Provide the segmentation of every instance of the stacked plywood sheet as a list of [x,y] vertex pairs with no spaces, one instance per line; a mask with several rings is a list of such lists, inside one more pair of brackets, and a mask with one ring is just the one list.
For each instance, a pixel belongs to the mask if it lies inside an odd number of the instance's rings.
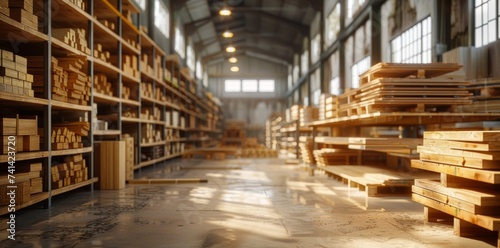
[[356,151],[347,149],[337,148],[323,148],[318,150],[314,150],[313,153],[315,159],[318,166],[344,165],[353,164],[352,160],[360,154]]
[[78,50],[89,55],[90,55],[90,49],[88,46],[88,44],[86,36],[86,31],[85,29],[77,28],[53,28],[52,31],[52,36],[57,39]]
[[472,95],[463,87],[469,85],[469,81],[445,78],[436,78],[439,76],[459,69],[461,66],[454,64],[435,63],[425,64],[404,64],[380,63],[373,66],[366,72],[360,76],[360,88],[345,93],[340,96],[339,103],[339,115],[345,116],[376,113],[381,112],[448,112],[453,110],[458,105],[472,103],[468,96]]
[[94,90],[95,92],[110,96],[113,96],[114,89],[112,83],[109,82],[107,76],[104,74],[97,74],[95,75],[94,76]]
[[457,108],[457,112],[472,113],[500,113],[500,79],[493,80],[487,79],[483,80],[478,80],[471,84],[471,86],[466,88],[474,94],[471,98],[473,100],[471,104],[458,106]]
[[[0,144],[2,147],[0,154],[7,154],[9,151],[20,152],[36,151],[40,150],[40,137],[38,134],[38,130],[37,126],[38,118],[37,116],[31,117],[26,117],[20,118],[18,114],[14,117],[6,117],[0,118],[0,129],[1,133],[0,140]],[[11,138],[14,137],[15,139]]]
[[87,137],[90,130],[90,122],[72,122],[70,123],[61,123],[53,124],[51,138],[52,149],[57,150],[66,149],[70,149],[83,148],[82,137]]
[[[33,1],[31,0],[8,0],[9,8],[10,9],[9,13],[11,18],[33,29],[37,30],[38,28],[38,18],[37,16],[33,14]],[[5,1],[7,0],[2,0]]]
[[412,160],[412,167],[436,172],[441,174],[441,181],[417,180],[413,190],[413,200],[423,204],[426,209],[425,213],[428,221],[435,221],[439,212],[455,218],[454,224],[456,233],[462,236],[475,233],[466,233],[468,228],[475,229],[470,223],[498,233],[500,229],[500,192],[497,187],[500,183],[500,131],[437,131],[424,133],[424,145],[419,147],[420,160]]
[[34,80],[33,75],[27,73],[27,58],[16,55],[9,51],[4,50],[0,50],[0,92],[4,92],[9,93],[30,96],[34,96],[34,92],[32,89],[32,84]]
[[54,161],[53,164],[54,164],[51,168],[51,177],[52,189],[56,189],[69,186],[73,184],[79,183],[88,180],[88,171],[86,161],[81,154],[77,154],[79,155],[66,156],[63,161]]

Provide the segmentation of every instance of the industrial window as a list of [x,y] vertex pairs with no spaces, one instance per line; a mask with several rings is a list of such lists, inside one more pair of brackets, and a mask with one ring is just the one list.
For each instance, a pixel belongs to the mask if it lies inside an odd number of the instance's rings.
[[257,92],[258,90],[258,85],[257,80],[242,80],[242,91],[245,92]]
[[184,58],[185,56],[185,50],[184,37],[181,31],[177,26],[175,29],[175,49],[181,58]]
[[160,0],[156,0],[155,3],[154,16],[155,14],[154,23],[155,25],[163,35],[167,38],[169,38],[170,26],[170,18],[168,10]]
[[496,38],[500,38],[500,31],[497,32],[497,23],[500,23],[500,16],[498,16],[497,11],[498,0],[475,0],[475,46],[480,47],[485,45],[491,42],[495,41]]
[[188,45],[187,48],[187,57],[186,61],[188,68],[189,68],[193,71],[195,71],[196,67],[196,61],[194,49],[193,50],[192,46]]
[[310,85],[310,89],[312,93],[312,96],[311,101],[312,105],[317,106],[319,103],[319,99],[321,92],[321,73],[320,69],[316,69],[311,75],[310,80],[311,80]]
[[241,80],[225,80],[225,92],[241,92]]
[[196,63],[196,78],[198,79],[202,79],[203,77],[203,67],[200,60],[197,60]]
[[299,78],[299,71],[300,73],[299,65],[295,65],[293,68],[293,82],[294,84],[298,82]]
[[325,21],[325,44],[324,49],[328,48],[337,38],[337,36],[340,31],[340,3],[337,3],[331,13],[330,13]]
[[275,80],[259,80],[259,92],[274,92],[275,90]]
[[359,76],[370,68],[370,56],[368,56],[363,59],[359,61],[351,67],[351,88],[359,88]]
[[319,32],[312,41],[311,44],[311,60],[313,64],[315,63],[319,60],[321,51],[320,50],[321,42],[321,38]]
[[203,74],[203,85],[206,87],[208,87],[208,73],[205,71]]
[[365,2],[365,0],[348,0],[347,3],[347,18],[349,19],[353,17],[354,15],[361,7]]
[[330,81],[330,94],[335,95],[340,95],[340,80],[338,76],[333,78]]
[[146,10],[146,0],[135,0],[136,2],[142,10]]
[[307,50],[302,54],[301,59],[301,76],[303,76],[308,73],[309,67],[309,52]]
[[395,38],[391,42],[391,58],[392,62],[399,63],[431,63],[431,17],[428,17],[423,20],[419,22]]

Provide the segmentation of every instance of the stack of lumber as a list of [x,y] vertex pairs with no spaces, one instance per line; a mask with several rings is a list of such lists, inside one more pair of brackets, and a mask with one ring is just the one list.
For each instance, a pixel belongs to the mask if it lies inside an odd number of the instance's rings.
[[[31,0],[8,0],[9,9],[10,18],[11,18],[33,29],[38,30],[38,18],[37,16],[33,14],[33,1]],[[7,1],[7,0],[3,0],[3,1]]]
[[434,63],[424,64],[408,64],[378,63],[360,76],[360,88],[345,93],[339,96],[339,116],[346,116],[377,113],[408,112],[446,112],[453,111],[457,105],[470,104],[472,100],[468,99],[471,94],[463,87],[470,85],[468,81],[458,79],[442,78],[437,78],[444,74],[458,70],[461,66],[457,64]]
[[159,158],[164,156],[164,147],[162,146],[154,146],[152,147],[145,147],[141,148],[141,162],[143,162]]
[[417,146],[422,144],[422,139],[404,138],[377,138],[355,137],[349,137],[348,141],[349,143],[348,148],[356,150],[365,150],[374,151],[393,154],[405,155],[409,155],[416,154]]
[[[19,205],[30,200],[31,195],[42,192],[43,188],[42,169],[42,163],[36,162],[29,163],[23,162],[17,162],[16,165],[14,174],[15,176],[15,184],[11,184],[8,175],[9,175],[7,169],[1,172],[0,173],[0,192],[3,196],[7,196],[7,194],[10,190],[9,186],[17,186],[15,195],[16,205]],[[10,197],[0,197],[0,205],[9,205]]]
[[302,108],[301,108],[299,112],[299,118],[300,126],[305,126],[306,123],[308,123],[316,121],[319,119],[319,109],[315,107],[307,106]]
[[123,37],[123,40],[127,43],[133,47],[138,49],[139,50],[140,50],[140,46],[137,42],[136,40],[128,38]]
[[104,74],[97,74],[95,75],[94,76],[94,90],[95,92],[110,96],[113,96],[114,89],[112,83],[109,82],[106,75]]
[[72,3],[81,9],[85,11],[86,11],[86,5],[85,0],[67,0]]
[[163,73],[164,77],[164,80],[169,83],[172,81],[172,75],[170,71],[171,70],[169,70],[166,68],[165,68]]
[[124,85],[122,87],[122,98],[128,100],[129,100],[131,95],[131,91],[130,87],[128,87]]
[[353,164],[353,159],[359,155],[359,152],[348,149],[336,148],[321,148],[323,149],[313,151],[313,155],[317,165],[321,166],[344,165]]
[[290,119],[289,119],[290,121],[295,120],[299,120],[300,118],[300,109],[302,109],[302,106],[297,105],[293,105],[290,109]]
[[123,64],[122,69],[124,73],[125,74],[132,78],[140,79],[140,73],[138,69],[138,64],[137,60],[138,60],[137,56],[133,55],[123,55],[122,59]]
[[326,119],[335,118],[339,117],[338,113],[339,105],[339,98],[336,96],[328,96],[325,100],[325,113],[324,118]]
[[419,147],[420,160],[412,160],[412,167],[439,173],[441,174],[441,181],[417,180],[413,189],[413,200],[425,206],[426,219],[430,221],[436,221],[436,215],[444,213],[449,217],[454,218],[454,224],[455,232],[461,236],[476,234],[469,229],[477,229],[476,225],[485,229],[492,231],[497,235],[500,228],[500,193],[498,185],[500,184],[500,131],[436,131],[424,133],[424,145]]
[[143,73],[151,76],[152,78],[154,74],[155,69],[154,71],[153,67],[150,64],[150,62],[152,59],[149,54],[145,53],[142,53],[141,56],[141,64],[140,68]]
[[3,92],[28,96],[34,96],[34,92],[32,89],[32,84],[34,80],[33,75],[27,73],[27,65],[28,63],[26,58],[16,55],[9,51],[4,50],[0,50],[1,55],[0,66],[0,92]]
[[54,161],[53,164],[56,164],[51,167],[51,177],[52,189],[56,189],[65,187],[88,180],[88,171],[86,161],[81,154],[76,154],[78,155],[66,156],[63,161]]
[[314,165],[316,162],[313,152],[313,141],[312,137],[308,137],[302,136],[304,137],[300,137],[299,141],[299,146],[303,162],[306,164]]
[[137,113],[137,109],[133,107],[127,106],[122,106],[122,115],[123,117],[134,118],[138,118]]
[[8,17],[10,16],[10,11],[8,3],[8,1],[0,1],[0,14],[2,14]]
[[53,124],[51,138],[52,150],[70,149],[83,148],[82,137],[87,137],[90,130],[90,122],[72,122],[70,123],[59,123]]
[[318,111],[319,116],[319,120],[325,120],[326,118],[326,99],[331,95],[329,94],[324,93],[320,95],[319,104],[318,109],[319,107],[319,113]]
[[166,128],[165,131],[165,138],[166,140],[170,140],[179,139],[180,137],[179,130],[175,129]]
[[141,113],[140,118],[143,120],[150,120],[161,121],[161,112],[160,108],[155,106],[152,110],[152,112],[150,108],[145,108],[141,109]]
[[271,158],[276,157],[278,156],[278,152],[274,150],[269,149],[262,146],[258,148],[247,148],[241,149],[241,151],[240,156],[243,158]]
[[[14,117],[4,117],[0,118],[0,133],[1,135],[0,144],[2,147],[0,154],[7,154],[9,151],[9,147],[11,147],[10,153],[14,147],[16,153],[26,151],[36,151],[40,150],[40,137],[38,134],[38,116],[31,117],[27,117],[19,118],[19,114]],[[15,136],[15,142],[11,138],[9,141],[9,136]]]
[[95,143],[95,161],[96,171],[98,175],[99,179],[98,187],[102,190],[116,190],[125,188],[126,176],[126,154],[125,149],[126,145],[124,140],[121,141],[103,141]]
[[111,64],[110,60],[111,58],[111,53],[108,51],[104,51],[101,43],[95,43],[95,47],[93,55],[95,56],[93,57],[101,60],[104,62]]
[[154,126],[151,124],[145,124],[141,125],[142,129],[141,128],[142,134],[142,144],[146,144],[150,143],[161,142],[162,140],[161,130],[155,130]]
[[160,87],[156,87],[155,93],[154,93],[156,101],[157,100],[163,102],[167,101],[167,100],[164,94],[163,95],[163,91]]
[[86,36],[86,31],[85,29],[77,28],[53,28],[52,31],[52,37],[53,37],[80,51],[86,54],[90,55],[90,49],[88,46],[88,44]]
[[157,79],[160,81],[163,80],[164,76],[164,70],[162,70],[162,61],[161,56],[157,55],[155,60],[154,63],[154,70],[156,78]]
[[116,31],[116,26],[114,21],[112,20],[102,19],[98,18],[97,20],[106,27],[114,32]]
[[134,178],[134,173],[135,157],[134,138],[132,137],[128,134],[124,134],[122,138],[123,141],[125,141],[125,176],[126,180],[130,180]]
[[153,98],[153,85],[150,83],[142,82],[141,85],[141,95],[142,97]]
[[[86,72],[83,72],[86,63],[84,59],[74,56],[76,57],[61,58],[57,59],[54,57],[51,58],[51,72],[52,84],[51,90],[52,94],[51,96],[53,100],[87,106],[90,99],[91,79],[87,76]],[[39,97],[43,97],[44,87],[44,79],[43,57],[28,57],[28,70],[33,72],[35,79],[33,85],[35,92],[35,96]]]
[[487,47],[458,47],[442,54],[442,58],[444,63],[457,63],[464,66],[458,70],[444,75],[444,77],[450,77],[459,79],[474,80],[480,79],[488,77],[488,52]]
[[108,130],[108,124],[106,121],[100,120],[99,120],[97,116],[98,114],[98,105],[97,103],[93,103],[92,109],[93,108],[92,116],[92,120],[93,130]]
[[471,86],[466,88],[474,94],[471,98],[473,100],[471,104],[458,106],[457,108],[457,112],[472,113],[500,113],[500,79],[493,80],[487,79],[482,80],[478,80],[471,84]]

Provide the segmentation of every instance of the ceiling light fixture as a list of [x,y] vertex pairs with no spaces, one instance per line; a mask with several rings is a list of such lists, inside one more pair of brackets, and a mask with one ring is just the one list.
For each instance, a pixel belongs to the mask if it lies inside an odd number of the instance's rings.
[[219,12],[220,15],[223,16],[230,16],[232,14],[231,9],[230,11],[227,7],[223,7]]
[[238,61],[239,60],[235,57],[232,57],[227,60],[231,63],[237,63]]
[[236,49],[234,46],[231,45],[226,48],[226,52],[233,53],[237,50]]
[[234,34],[230,31],[226,30],[226,31],[222,33],[222,36],[225,38],[232,38]]
[[239,67],[238,66],[234,66],[229,69],[233,72],[238,72],[239,71]]

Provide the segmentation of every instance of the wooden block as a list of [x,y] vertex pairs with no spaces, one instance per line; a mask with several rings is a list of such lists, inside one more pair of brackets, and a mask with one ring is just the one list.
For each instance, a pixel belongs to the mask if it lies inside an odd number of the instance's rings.
[[11,8],[22,8],[26,10],[27,11],[33,12],[33,0],[9,0],[8,2],[8,6]]
[[454,234],[460,237],[475,237],[488,236],[492,236],[497,234],[497,231],[491,231],[468,222],[455,217],[454,220]]
[[23,150],[26,151],[36,151],[40,150],[40,136],[36,135],[25,135],[27,136],[23,136]]
[[9,69],[16,70],[16,62],[6,59],[1,59],[1,64],[0,66],[4,67]]
[[[22,152],[24,147],[23,144],[23,137],[21,136],[16,136],[16,137],[15,141],[10,141],[13,140],[8,138],[11,136],[0,136],[3,139],[0,139],[0,145],[2,148],[2,154],[7,154],[10,150],[11,152],[13,151],[12,148],[15,148],[15,152]],[[13,147],[10,149],[9,151],[9,147]]]
[[37,130],[38,132],[38,118],[36,115],[34,118],[26,119],[23,118],[22,120],[21,117],[18,121],[18,135],[38,135]]
[[0,67],[0,76],[4,76],[8,77],[15,78],[17,79],[18,77],[18,73],[15,69],[11,69],[4,67]]
[[2,135],[16,135],[17,133],[17,119],[15,118],[7,118],[3,117],[5,118],[0,118],[0,130],[2,131]]
[[42,177],[38,177],[40,178],[36,178],[30,179],[30,194],[34,194],[39,193],[43,191],[43,181]]
[[4,50],[0,50],[1,51],[1,55],[2,59],[5,59],[10,61],[14,61],[14,54],[12,52]]
[[19,22],[30,27],[35,28],[38,26],[38,18],[37,16],[22,8],[10,8],[10,17],[15,20]]
[[[29,180],[27,181],[21,182],[17,182],[14,184],[17,188],[16,187],[15,195],[16,205],[22,204],[23,203],[29,201],[30,197],[30,184]],[[8,184],[3,184],[5,185],[0,185],[0,195],[5,196],[10,192],[11,188],[7,188]],[[10,200],[10,197],[1,197],[0,200],[0,205],[8,205]]]
[[16,168],[16,172],[41,172],[43,167],[42,168],[42,163],[30,163],[32,164],[22,165],[17,165]]

